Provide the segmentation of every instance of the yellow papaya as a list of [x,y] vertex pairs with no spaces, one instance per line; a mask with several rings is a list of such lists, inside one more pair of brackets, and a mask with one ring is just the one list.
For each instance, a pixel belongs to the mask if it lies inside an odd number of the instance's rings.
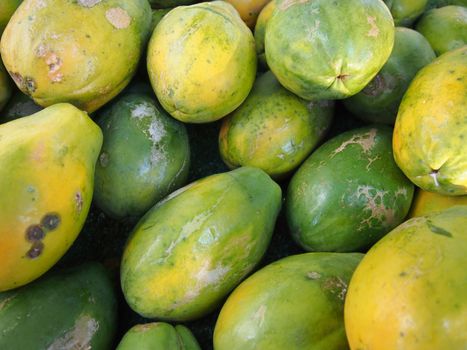
[[460,205],[467,205],[467,196],[447,196],[439,194],[418,189],[415,195],[413,200],[411,209],[408,216],[409,218],[421,216],[429,214],[449,208],[453,206]]
[[0,125],[0,264],[0,291],[8,290],[28,283],[42,275],[57,262],[75,240],[85,221],[92,200],[95,164],[102,144],[102,133],[99,127],[83,112],[69,104],[57,104],[30,116],[22,118]]

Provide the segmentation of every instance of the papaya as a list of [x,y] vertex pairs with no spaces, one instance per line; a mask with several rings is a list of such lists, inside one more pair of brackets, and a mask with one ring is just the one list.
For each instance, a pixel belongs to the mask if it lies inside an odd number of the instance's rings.
[[333,101],[307,102],[282,87],[271,72],[267,72],[257,79],[251,92],[243,104],[229,116],[225,118],[219,136],[219,145],[220,153],[225,163],[232,168],[240,166],[251,166],[259,168],[275,179],[284,178],[303,162],[317,144],[325,135],[330,126],[333,115]]
[[137,65],[147,40],[151,24],[151,10],[147,0],[81,0],[73,1],[51,0],[29,0],[22,3],[8,24],[3,34],[0,46],[3,61],[6,68],[18,87],[38,104],[45,107],[58,103],[66,102],[90,113],[96,110],[118,94],[129,82],[136,71]]
[[235,7],[239,14],[241,18],[252,31],[255,27],[256,21],[261,11],[271,0],[225,0]]
[[395,33],[395,41],[392,53],[388,60],[372,81],[361,91],[355,95],[343,101],[346,108],[359,118],[365,121],[388,124],[394,124],[399,106],[405,92],[416,74],[420,69],[434,60],[436,56],[428,41],[421,34],[414,30],[402,27],[397,27]]
[[409,210],[415,188],[395,164],[391,148],[392,130],[385,126],[368,126],[345,132],[331,139],[318,148],[300,167],[291,180],[287,191],[286,204],[286,214],[292,236],[304,249],[316,251],[332,251],[347,252],[366,250],[392,229],[402,223]]
[[151,26],[152,30],[151,33],[155,29],[157,25],[160,21],[172,8],[167,8],[165,9],[154,9],[152,12],[152,19]]
[[415,194],[411,209],[408,216],[410,218],[420,216],[422,216],[446,209],[458,205],[467,205],[467,196],[447,196],[425,191],[421,189],[418,189]]
[[12,95],[8,102],[3,109],[0,114],[0,124],[17,119],[23,117],[31,115],[42,110],[43,108],[35,103],[35,102],[26,95],[19,91],[18,91]]
[[0,3],[0,37],[10,19],[19,5],[21,4],[22,0],[2,0]]
[[173,117],[183,122],[194,123],[203,123],[218,120],[234,110],[244,101],[252,87],[255,79],[257,62],[254,37],[231,4],[223,1],[212,1],[184,7],[180,6],[166,14],[155,29],[149,44],[147,62],[150,81],[161,104]]
[[11,291],[0,293],[0,328],[2,332],[0,339],[0,348],[29,350],[42,349],[56,350],[69,349],[88,349],[105,350],[111,348],[117,324],[117,299],[115,289],[105,269],[99,263],[88,263],[79,266],[48,274],[28,285]]
[[354,270],[364,255],[357,253],[307,253],[287,257],[268,265],[255,273],[239,285],[229,297],[222,308],[216,323],[214,333],[214,350],[250,350],[258,349],[279,350],[283,349],[298,350],[306,349],[313,350],[343,350],[348,348],[344,327],[344,302],[348,284]]
[[413,23],[419,16],[423,14],[427,6],[428,0],[384,0],[385,4],[387,5],[390,10],[394,20],[395,25],[407,27],[413,24]]
[[157,202],[171,192],[184,185],[187,178],[190,159],[190,151],[187,132],[184,125],[170,117],[155,100],[142,94],[130,93],[119,97],[110,105],[97,113],[99,118],[98,123],[103,131],[104,141],[100,155],[96,166],[94,194],[95,202],[105,213],[115,218],[122,218],[130,216],[141,216]]
[[136,349],[141,350],[179,350],[201,350],[201,349],[196,339],[188,328],[181,325],[173,326],[164,322],[153,322],[155,323],[139,324],[134,326],[126,332],[124,336],[118,345],[116,350],[132,350]]
[[451,5],[455,5],[467,7],[467,0],[428,0],[427,10],[428,9],[437,8],[446,6]]
[[256,265],[264,254],[269,243],[281,204],[281,188],[260,169],[249,167],[243,167],[230,172],[212,175],[192,183],[173,193],[154,206],[138,223],[131,234],[124,250],[121,268],[121,284],[126,301],[131,308],[144,317],[178,321],[186,321],[202,317],[217,307],[226,296]]
[[467,232],[465,228],[467,224],[467,206],[456,206],[443,211],[425,216],[410,219],[392,231],[371,248],[358,266],[350,281],[344,311],[346,332],[351,349],[374,349],[383,350],[406,349],[414,350],[435,349],[464,349],[467,343],[467,317],[467,300],[465,292],[467,281]]
[[467,122],[465,118],[465,112],[467,108],[467,101],[465,97],[467,92],[467,45],[456,50],[445,53],[419,71],[411,83],[401,103],[396,120],[393,139],[394,158],[399,167],[412,182],[424,190],[445,195],[467,195],[467,144],[464,140],[467,136]]
[[12,92],[11,86],[10,79],[0,59],[0,111],[3,109],[11,96]]
[[69,248],[79,233],[86,219],[92,198],[95,165],[102,143],[102,131],[86,114],[70,104],[57,104],[30,116],[22,118],[0,125],[0,188],[2,192],[0,203],[0,212],[2,216],[0,223],[0,258],[2,265],[0,272],[0,291],[12,289],[26,284],[39,277],[53,266]]
[[341,99],[352,96],[364,88],[378,72],[390,56],[394,41],[394,23],[390,12],[382,0],[276,0],[276,10],[266,26],[265,41],[265,49],[267,64],[284,87],[306,100]]
[[427,38],[435,52],[438,56],[448,51],[450,51],[463,46],[467,44],[467,3],[463,6],[447,6],[440,8],[431,10],[426,12],[417,24],[416,29]]
[[262,9],[258,17],[254,30],[254,35],[258,60],[258,61],[262,67],[267,67],[265,52],[265,47],[264,42],[266,26],[275,9],[276,3],[274,0],[272,0]]

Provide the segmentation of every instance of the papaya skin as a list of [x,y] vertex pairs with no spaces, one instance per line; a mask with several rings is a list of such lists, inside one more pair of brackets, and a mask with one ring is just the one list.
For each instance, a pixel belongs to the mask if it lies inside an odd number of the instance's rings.
[[22,0],[4,0],[0,1],[0,36],[8,23],[11,17],[19,5],[21,4]]
[[257,21],[258,16],[263,8],[272,0],[225,0],[233,5],[240,15],[242,19],[249,28],[253,30]]
[[429,214],[446,209],[458,205],[467,205],[467,196],[447,196],[425,191],[421,189],[417,189],[414,198],[411,209],[409,213],[408,218],[416,217],[425,215]]
[[267,67],[265,52],[265,47],[264,43],[265,37],[266,26],[274,11],[277,3],[273,0],[268,3],[261,11],[257,19],[254,31],[255,42],[256,46],[256,50],[259,62],[262,67]]
[[31,282],[52,267],[70,247],[84,224],[92,200],[95,163],[102,144],[102,131],[86,114],[69,104],[57,104],[28,117],[22,118],[0,125],[0,186],[2,190],[0,232],[0,258],[2,265],[0,272],[0,291],[11,289]]

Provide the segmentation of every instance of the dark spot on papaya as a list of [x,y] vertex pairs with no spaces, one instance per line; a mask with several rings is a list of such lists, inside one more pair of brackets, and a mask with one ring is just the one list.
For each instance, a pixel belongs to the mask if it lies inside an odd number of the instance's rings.
[[404,277],[408,275],[407,272],[403,271],[399,273],[400,278],[401,277]]
[[30,94],[35,92],[37,88],[36,83],[34,79],[30,77],[25,77],[24,80],[24,88],[28,91],[26,92]]
[[452,238],[453,237],[451,233],[448,231],[440,227],[435,225],[429,220],[427,220],[426,223],[428,227],[433,233],[441,235]]
[[362,91],[362,93],[368,96],[377,96],[381,94],[384,90],[386,87],[386,83],[383,76],[379,74],[375,76],[375,77]]
[[405,337],[405,333],[403,332],[401,332],[399,333],[400,337]]
[[23,85],[23,78],[19,73],[15,72],[10,72],[9,71],[10,75],[17,85],[20,87]]
[[76,208],[79,214],[81,212],[83,205],[83,199],[82,195],[80,191],[79,191],[75,193],[75,198]]
[[42,228],[38,225],[32,225],[28,227],[26,231],[26,239],[31,242],[34,242],[42,240],[45,236],[45,234]]
[[44,248],[44,244],[41,242],[39,241],[35,241],[29,251],[26,254],[26,256],[31,259],[34,259],[40,256]]
[[344,74],[343,73],[339,74],[336,78],[336,79],[343,80],[347,79],[350,75],[348,74]]
[[55,230],[59,225],[61,220],[59,215],[56,213],[48,213],[42,218],[41,222],[41,226],[46,229],[50,231]]
[[450,75],[451,74],[455,73],[455,70],[449,70]]

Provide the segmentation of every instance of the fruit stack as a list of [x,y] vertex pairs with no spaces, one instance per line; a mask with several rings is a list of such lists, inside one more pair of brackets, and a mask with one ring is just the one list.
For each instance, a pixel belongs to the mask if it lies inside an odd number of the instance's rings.
[[467,3],[463,0],[235,0],[204,2],[177,0],[2,0],[0,4],[0,295],[0,349],[15,350],[69,349],[208,349],[439,350],[467,350]]

